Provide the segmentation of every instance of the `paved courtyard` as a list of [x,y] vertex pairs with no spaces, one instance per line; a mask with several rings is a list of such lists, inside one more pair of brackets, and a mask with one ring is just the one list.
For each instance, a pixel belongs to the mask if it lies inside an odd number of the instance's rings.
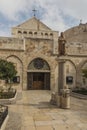
[[52,105],[49,103],[51,96],[51,92],[49,91],[44,91],[36,90],[38,91],[32,90],[34,91],[30,90],[32,91],[19,91],[18,93],[17,100],[16,104],[9,105],[9,119],[5,130],[87,130],[87,100],[83,100],[74,98],[71,97],[71,109],[67,110],[58,108],[56,106]]

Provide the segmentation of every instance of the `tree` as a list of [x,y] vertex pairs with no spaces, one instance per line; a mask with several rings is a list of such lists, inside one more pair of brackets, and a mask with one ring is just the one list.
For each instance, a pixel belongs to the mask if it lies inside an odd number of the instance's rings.
[[0,59],[0,79],[4,80],[9,81],[10,85],[11,88],[11,83],[14,77],[15,75],[16,77],[17,72],[13,63],[2,59]]

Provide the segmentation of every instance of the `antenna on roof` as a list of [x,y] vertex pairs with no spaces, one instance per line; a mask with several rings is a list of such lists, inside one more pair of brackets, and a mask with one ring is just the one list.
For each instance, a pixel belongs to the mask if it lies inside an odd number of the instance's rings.
[[35,8],[32,10],[34,14],[34,18],[36,16],[36,12],[37,10]]

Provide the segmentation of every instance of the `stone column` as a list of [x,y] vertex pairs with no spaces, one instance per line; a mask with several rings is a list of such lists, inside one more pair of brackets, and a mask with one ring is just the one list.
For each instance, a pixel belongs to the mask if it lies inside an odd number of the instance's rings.
[[55,104],[59,107],[61,107],[61,89],[63,89],[64,83],[64,65],[65,61],[62,59],[58,59],[58,91],[56,92],[52,92],[51,99],[51,104]]
[[64,85],[64,65],[65,61],[63,60],[59,60],[59,68],[58,73],[59,71],[58,76],[58,93],[60,96],[61,92],[60,93],[61,89],[63,89]]
[[61,95],[62,97],[61,93],[62,95],[61,90],[62,88],[63,90],[64,84],[64,65],[65,61],[63,59],[59,59],[58,64],[58,93],[56,93],[56,103],[58,107],[61,107],[61,101],[62,103],[61,99],[62,101]]

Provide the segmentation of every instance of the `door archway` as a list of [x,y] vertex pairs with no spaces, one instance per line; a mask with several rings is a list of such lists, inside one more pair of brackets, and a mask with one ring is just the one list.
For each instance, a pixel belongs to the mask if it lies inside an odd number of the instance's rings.
[[48,63],[44,60],[40,58],[35,58],[35,59],[31,61],[28,67],[27,78],[27,87],[28,91],[29,89],[34,90],[50,90],[50,68]]

